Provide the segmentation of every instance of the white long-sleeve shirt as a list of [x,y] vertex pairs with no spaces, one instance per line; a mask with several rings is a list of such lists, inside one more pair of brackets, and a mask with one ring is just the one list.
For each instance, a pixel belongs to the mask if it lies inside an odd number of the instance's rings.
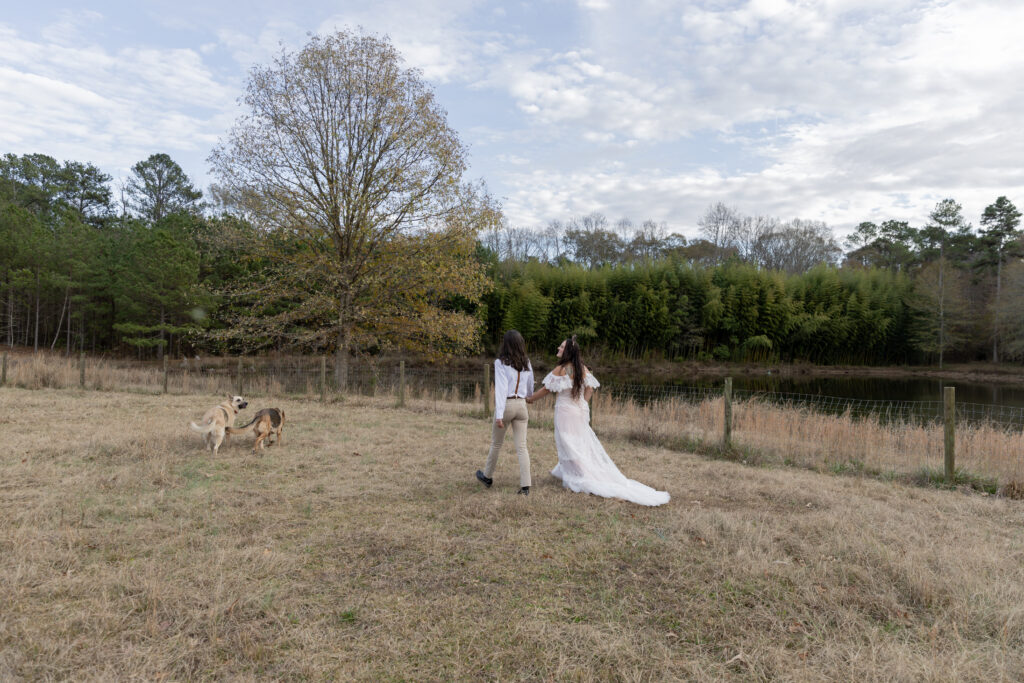
[[519,372],[509,365],[505,365],[500,359],[496,359],[494,376],[495,384],[495,419],[503,418],[507,398],[514,396],[524,398],[531,396],[534,391],[534,375],[531,367]]

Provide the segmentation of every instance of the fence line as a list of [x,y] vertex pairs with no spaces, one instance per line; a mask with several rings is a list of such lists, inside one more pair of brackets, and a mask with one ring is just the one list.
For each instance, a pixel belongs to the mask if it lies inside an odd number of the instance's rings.
[[[906,472],[927,468],[950,477],[945,460],[944,405],[942,400],[897,401],[732,389],[730,402],[725,402],[724,386],[685,386],[605,382],[592,403],[593,415],[601,414],[600,432],[656,441],[712,444],[773,453],[782,461],[834,468],[867,468],[879,471]],[[410,368],[399,362],[385,364],[353,363],[348,367],[346,387],[339,386],[336,366],[322,357],[260,358],[247,357],[144,363],[46,356],[4,356],[0,376],[5,386],[122,390],[152,393],[240,393],[247,396],[303,396],[309,399],[332,400],[340,394],[384,397],[446,411],[457,405],[474,413],[487,412],[493,394],[489,363],[478,368]],[[952,442],[961,467],[1003,481],[1024,481],[1024,407],[955,403],[956,432]]]
[[[299,395],[351,392],[361,394],[396,392],[402,375],[413,392],[432,387],[438,394],[451,395],[454,388],[462,398],[477,397],[482,384],[491,381],[487,372],[438,368],[402,368],[400,363],[378,364],[353,363],[348,368],[348,387],[338,387],[334,365],[319,357],[276,359],[221,359],[203,364],[193,360],[157,364],[81,359],[77,362],[51,357],[1,355],[0,385],[64,388],[117,389],[154,392],[189,393],[199,391]],[[854,398],[802,393],[732,389],[732,399],[739,403],[753,400],[829,414],[892,421],[938,422],[944,418],[942,399],[916,401]],[[652,385],[603,382],[601,391],[617,399],[643,403],[668,400],[695,402],[722,399],[723,386]],[[1007,429],[1024,429],[1024,407],[956,402],[957,421],[997,425]]]

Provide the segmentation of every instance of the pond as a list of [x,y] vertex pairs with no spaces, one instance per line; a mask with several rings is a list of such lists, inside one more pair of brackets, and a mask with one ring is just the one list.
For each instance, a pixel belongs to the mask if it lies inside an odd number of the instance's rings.
[[[828,412],[842,412],[849,410],[856,415],[878,415],[922,419],[935,419],[941,416],[943,391],[946,386],[954,386],[958,413],[962,419],[995,421],[1008,426],[1024,427],[1024,385],[956,381],[932,378],[888,378],[848,375],[839,377],[760,375],[738,375],[733,378],[734,396],[739,400],[758,396],[766,400],[797,403]],[[606,372],[602,380],[612,394],[646,400],[671,396],[699,396],[704,393],[721,394],[723,377],[689,377],[667,382],[662,378],[645,378],[634,375],[617,377]]]

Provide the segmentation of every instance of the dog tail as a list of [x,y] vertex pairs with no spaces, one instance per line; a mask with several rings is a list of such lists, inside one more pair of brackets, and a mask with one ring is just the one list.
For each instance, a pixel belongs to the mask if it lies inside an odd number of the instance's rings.
[[193,431],[204,434],[212,432],[216,427],[216,422],[212,421],[204,427],[201,427],[194,422],[190,422],[190,427]]
[[226,431],[233,434],[237,433],[241,433],[256,422],[259,416],[255,417],[248,423],[239,427],[226,427]]

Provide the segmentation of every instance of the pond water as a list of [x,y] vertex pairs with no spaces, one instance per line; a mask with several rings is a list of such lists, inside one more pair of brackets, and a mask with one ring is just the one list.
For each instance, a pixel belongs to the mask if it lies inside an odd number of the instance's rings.
[[[901,378],[897,379],[847,376],[837,377],[736,376],[733,380],[734,390],[743,392],[797,394],[885,401],[942,401],[944,386],[954,386],[957,403],[963,402],[1024,408],[1024,386],[965,382],[930,378]],[[721,386],[723,380],[717,377],[686,381],[663,383],[668,385]]]
[[[1007,428],[1024,429],[1024,385],[958,381],[932,378],[889,378],[862,375],[822,376],[738,375],[733,378],[734,397],[739,401],[755,397],[774,402],[798,404],[817,411],[890,420],[937,420],[943,415],[943,389],[947,386],[955,386],[958,417],[962,420],[995,422]],[[633,371],[618,373],[605,369],[597,373],[605,395],[632,399],[642,403],[668,398],[692,400],[721,396],[724,378],[720,376],[687,376],[667,381],[663,375],[642,376]],[[472,399],[480,388],[481,374],[471,370],[450,371],[433,368],[410,368],[407,372],[407,381],[412,391],[455,391],[463,401]],[[367,391],[373,391],[371,379],[393,384],[398,380],[393,368],[382,368],[375,373],[362,373],[350,368],[350,384],[357,384]],[[544,376],[549,368],[537,366],[537,379]]]
[[[893,418],[936,419],[942,415],[943,388],[947,386],[955,387],[956,404],[961,419],[994,421],[1009,427],[1024,427],[1024,385],[956,381],[931,378],[882,378],[873,376],[814,377],[769,375],[747,376],[738,375],[733,378],[733,390],[737,399],[759,396],[767,400],[798,403],[828,412],[843,412],[847,410],[859,416],[886,414]],[[612,394],[628,395],[640,400],[673,396],[697,396],[704,392],[719,394],[723,385],[723,377],[689,377],[667,382],[661,377],[616,376],[606,372],[602,380]]]

